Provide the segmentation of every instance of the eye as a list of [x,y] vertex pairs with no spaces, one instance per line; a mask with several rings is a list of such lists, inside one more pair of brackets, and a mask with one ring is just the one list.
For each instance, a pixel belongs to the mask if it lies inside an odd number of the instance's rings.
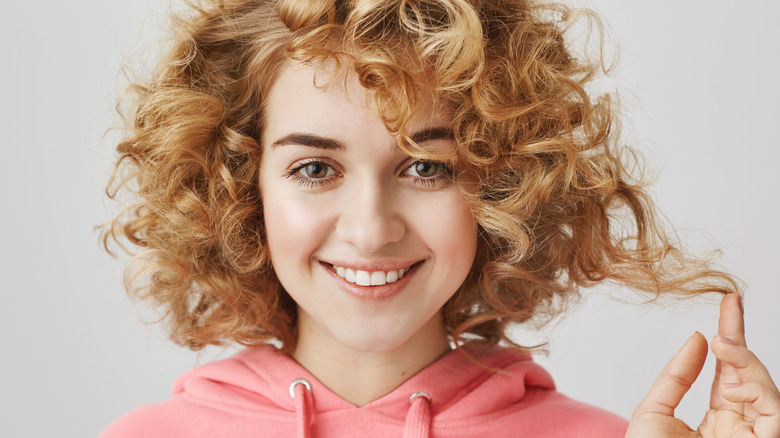
[[309,159],[299,164],[286,172],[286,177],[302,185],[311,187],[320,186],[329,182],[335,177],[338,176],[338,172],[330,165],[325,162],[318,159]]
[[305,165],[299,169],[300,173],[309,178],[316,179],[321,179],[331,175],[333,169],[325,163],[319,162],[312,162]]
[[441,187],[445,186],[452,180],[453,172],[449,166],[443,162],[433,161],[416,161],[405,170],[404,175],[410,178],[415,185],[421,186],[426,188]]
[[408,168],[408,173],[412,176],[426,178],[430,178],[434,177],[439,174],[444,167],[442,163],[430,161],[418,161]]

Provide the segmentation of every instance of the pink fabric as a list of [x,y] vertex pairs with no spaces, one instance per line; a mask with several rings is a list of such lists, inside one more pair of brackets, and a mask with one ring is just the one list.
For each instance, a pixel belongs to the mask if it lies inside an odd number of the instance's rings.
[[[403,437],[405,427],[417,427],[436,438],[479,436],[494,438],[523,436],[542,437],[623,437],[627,427],[626,420],[598,408],[574,401],[556,391],[551,377],[527,355],[499,347],[485,348],[467,347],[467,351],[484,366],[502,371],[496,372],[477,365],[457,351],[451,352],[409,379],[389,394],[361,408],[356,407],[331,392],[292,359],[279,353],[271,345],[248,349],[228,359],[201,366],[182,375],[175,383],[172,398],[163,402],[141,406],[122,417],[103,431],[99,438],[152,437],[182,438],[187,437],[295,437],[304,432],[313,438],[348,437]],[[311,393],[304,395],[303,385],[297,385],[295,391],[307,398],[297,400],[290,396],[290,383],[302,378],[311,383]],[[425,392],[431,398],[418,397],[410,403],[410,395]],[[406,425],[409,420],[420,424]]]
[[428,398],[419,396],[424,393],[417,393],[411,397],[411,406],[407,415],[403,434],[403,438],[426,438],[430,436],[430,425],[431,421],[430,414],[430,404]]
[[[311,416],[312,410],[311,393],[308,387],[307,387],[302,384],[297,384],[293,381],[292,386],[292,397],[296,400],[297,426],[297,438],[311,438],[310,430],[311,424]],[[310,382],[306,381],[307,385]]]

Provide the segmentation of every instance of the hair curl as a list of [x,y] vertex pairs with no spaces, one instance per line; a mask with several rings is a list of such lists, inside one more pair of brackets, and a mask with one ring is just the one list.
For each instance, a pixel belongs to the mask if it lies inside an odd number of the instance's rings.
[[642,183],[632,179],[626,168],[625,149],[616,147],[614,109],[608,95],[592,99],[585,89],[602,66],[572,49],[564,36],[579,19],[598,26],[598,19],[588,12],[523,0],[212,0],[175,18],[172,45],[148,83],[132,85],[136,100],[107,192],[112,199],[123,188],[135,192],[138,201],[108,224],[102,242],[127,240],[142,249],[128,268],[127,291],[152,299],[167,311],[174,341],[194,349],[231,340],[250,346],[277,338],[289,350],[295,343],[296,306],[276,279],[265,246],[262,204],[257,188],[265,97],[286,59],[349,59],[363,86],[374,90],[378,113],[409,153],[422,154],[403,133],[423,87],[449,106],[453,113],[459,168],[478,182],[476,190],[464,191],[477,219],[481,234],[476,261],[466,281],[442,310],[446,326],[457,340],[462,334],[491,343],[507,341],[506,326],[556,314],[558,304],[578,295],[579,289],[610,280],[653,295],[738,291],[734,278],[685,253],[665,233]]

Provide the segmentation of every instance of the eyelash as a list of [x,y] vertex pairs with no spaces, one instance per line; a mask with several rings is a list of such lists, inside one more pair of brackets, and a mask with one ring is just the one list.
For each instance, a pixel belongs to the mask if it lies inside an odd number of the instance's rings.
[[[306,160],[287,172],[286,178],[291,179],[300,184],[311,188],[323,186],[334,177],[316,178],[312,178],[304,176],[300,173],[303,169],[312,164],[321,164],[335,171],[331,165],[319,159],[314,158]],[[441,166],[441,171],[432,177],[411,177],[414,184],[427,188],[431,188],[444,180],[451,179],[454,173],[451,167],[443,162],[423,160],[417,160],[406,167],[406,170],[421,163],[431,163]]]
[[423,163],[428,163],[440,166],[441,167],[440,171],[435,176],[426,178],[424,177],[412,177],[414,184],[427,188],[434,187],[435,185],[452,179],[454,173],[451,167],[444,162],[423,160],[413,161],[407,168],[407,171],[414,166]]
[[309,187],[320,187],[333,177],[329,177],[316,179],[306,177],[301,174],[301,171],[306,167],[312,164],[320,164],[330,168],[334,168],[322,160],[312,158],[314,159],[309,159],[302,162],[297,166],[287,172],[286,177],[293,180],[302,185]]

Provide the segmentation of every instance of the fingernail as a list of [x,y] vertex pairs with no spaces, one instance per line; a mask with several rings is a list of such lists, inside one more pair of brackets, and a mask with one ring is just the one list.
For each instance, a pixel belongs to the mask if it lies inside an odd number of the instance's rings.
[[741,384],[739,383],[722,383],[721,386],[728,389],[731,388],[735,388],[741,386]]
[[736,346],[738,344],[732,340],[726,337],[721,335],[717,335],[719,341],[720,341],[727,344]]

